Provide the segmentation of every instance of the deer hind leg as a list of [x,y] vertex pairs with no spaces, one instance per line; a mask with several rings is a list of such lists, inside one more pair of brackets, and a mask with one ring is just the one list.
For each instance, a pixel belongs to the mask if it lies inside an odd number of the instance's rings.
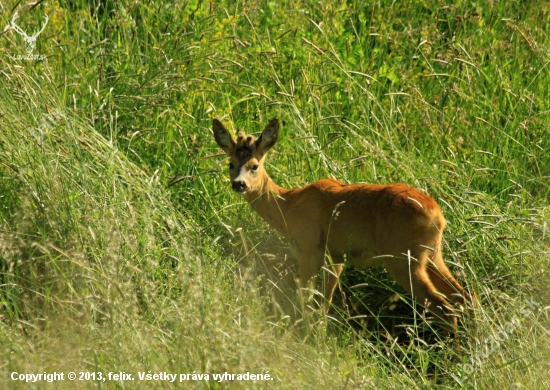
[[455,303],[464,306],[466,301],[473,303],[471,296],[455,279],[448,268],[443,261],[441,252],[437,251],[432,258],[432,263],[427,266],[428,274],[435,287],[449,299]]
[[409,260],[400,258],[396,259],[388,258],[384,260],[385,267],[394,280],[409,292],[416,302],[428,309],[445,327],[450,333],[456,333],[457,325],[457,319],[453,312],[452,306],[445,298],[442,294],[438,292],[436,287],[430,279],[427,268],[429,260],[430,250],[423,250],[417,255],[417,259],[411,259],[409,264]]

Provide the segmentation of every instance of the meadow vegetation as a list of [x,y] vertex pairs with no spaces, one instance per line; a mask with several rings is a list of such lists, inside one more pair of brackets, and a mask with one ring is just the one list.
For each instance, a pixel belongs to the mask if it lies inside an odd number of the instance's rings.
[[[550,140],[550,6],[544,2],[494,1],[234,1],[48,0],[37,2],[0,2],[0,355],[1,388],[163,388],[389,389],[418,388],[542,389],[550,382],[549,292]],[[267,171],[279,185],[290,189],[329,176],[345,182],[385,183],[404,182],[433,196],[449,222],[444,238],[444,256],[459,281],[480,299],[472,317],[462,320],[458,348],[382,270],[346,270],[328,316],[310,309],[313,290],[295,290],[296,265],[284,241],[229,190],[227,159],[215,143],[210,129],[213,118],[220,118],[229,129],[257,133],[275,116],[282,122],[281,136],[265,162]],[[10,379],[11,373],[55,372],[124,372],[134,374],[135,382],[70,381],[28,384]],[[26,54],[24,40],[9,24],[18,9],[18,25],[30,35],[49,17],[48,25],[37,38],[34,53],[48,58],[29,62],[16,56]],[[209,373],[209,380],[175,383],[137,380],[137,372]],[[271,381],[214,381],[212,373],[270,374]]]

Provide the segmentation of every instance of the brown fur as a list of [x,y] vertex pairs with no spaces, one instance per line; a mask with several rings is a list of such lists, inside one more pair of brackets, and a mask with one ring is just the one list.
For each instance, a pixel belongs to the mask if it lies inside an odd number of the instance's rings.
[[[391,276],[420,303],[446,324],[451,331],[456,330],[457,320],[449,300],[462,305],[472,299],[454,278],[443,261],[441,250],[442,235],[446,222],[438,205],[431,197],[404,184],[374,185],[362,184],[345,184],[333,179],[324,179],[300,188],[289,190],[277,186],[269,177],[264,168],[265,154],[277,141],[279,122],[275,119],[268,124],[259,139],[239,133],[236,142],[219,121],[214,120],[213,127],[215,138],[221,148],[226,151],[234,168],[229,171],[234,190],[241,194],[258,214],[269,224],[286,237],[299,261],[300,280],[303,285],[325,265],[333,272],[327,272],[324,295],[330,303],[345,261],[354,266],[366,267],[384,265]],[[332,264],[326,264],[327,252],[332,260]]]

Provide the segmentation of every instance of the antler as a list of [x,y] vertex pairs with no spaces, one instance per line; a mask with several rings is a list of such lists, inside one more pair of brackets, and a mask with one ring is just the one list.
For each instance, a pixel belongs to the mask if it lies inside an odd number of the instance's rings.
[[12,28],[26,39],[28,39],[29,38],[25,31],[20,28],[15,22],[15,20],[19,18],[19,14],[18,11],[16,11],[13,16],[11,22],[11,24]]
[[43,27],[30,38],[32,38],[36,39],[38,36],[45,28],[48,23],[49,19],[48,15],[45,15],[45,23],[41,26]]

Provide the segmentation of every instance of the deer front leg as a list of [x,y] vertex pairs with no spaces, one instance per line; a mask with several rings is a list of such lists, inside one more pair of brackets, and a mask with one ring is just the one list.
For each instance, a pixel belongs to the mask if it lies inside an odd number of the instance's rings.
[[344,266],[341,258],[336,258],[332,257],[332,264],[327,262],[324,272],[325,276],[324,283],[324,294],[326,305],[326,311],[328,312],[330,308],[332,301],[333,294],[335,289],[338,284],[339,278],[343,270]]
[[[306,287],[309,280],[316,276],[324,264],[324,251],[322,247],[318,245],[305,245],[302,243],[301,245],[291,241],[291,248],[297,258],[299,267],[299,281],[300,287]],[[316,297],[317,305],[322,308],[322,305]]]
[[305,286],[308,281],[319,273],[319,270],[324,266],[322,288],[320,289],[323,293],[324,298],[324,302],[320,302],[321,299],[316,299],[318,307],[324,307],[327,312],[329,310],[333,294],[338,282],[340,276],[343,270],[343,266],[342,259],[333,257],[331,262],[325,260],[326,258],[324,248],[317,247],[307,251],[300,251],[299,261],[300,279],[302,286]]

